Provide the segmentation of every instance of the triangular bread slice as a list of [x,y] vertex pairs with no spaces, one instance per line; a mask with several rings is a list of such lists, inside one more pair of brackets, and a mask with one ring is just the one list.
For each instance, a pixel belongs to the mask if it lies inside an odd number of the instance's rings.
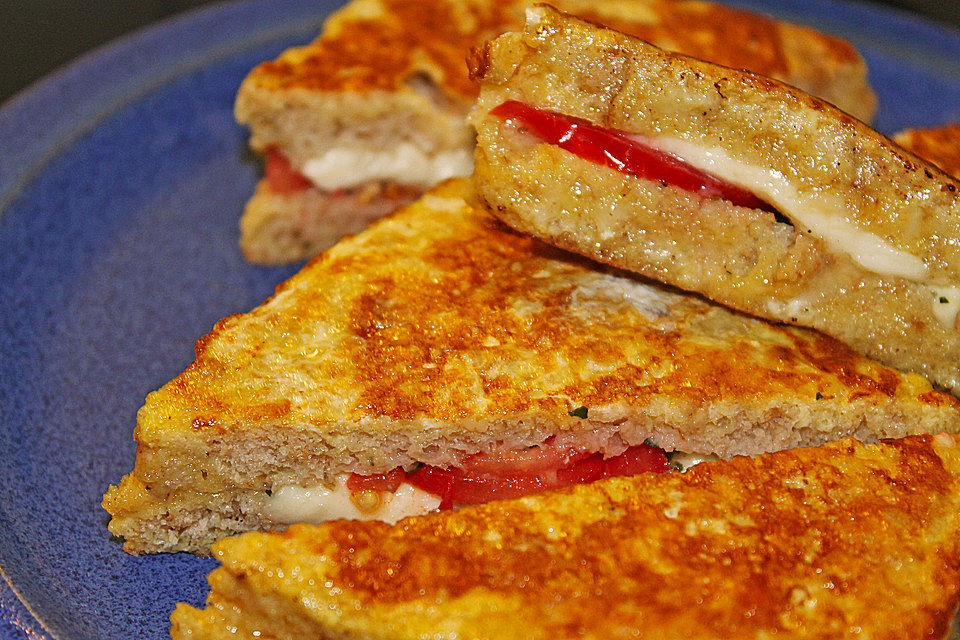
[[[940,386],[960,393],[960,182],[827,103],[773,80],[666,52],[638,39],[542,7],[531,10],[526,30],[501,36],[476,55],[474,68],[483,88],[472,119],[478,130],[476,184],[488,208],[511,225],[558,246],[702,294],[725,305],[769,319],[815,328],[888,365],[923,374]],[[534,128],[535,118],[550,119],[552,129]]]
[[381,474],[418,464],[454,468],[476,453],[507,459],[530,454],[530,447],[567,446],[612,456],[648,440],[667,451],[726,457],[820,443],[849,435],[872,442],[881,437],[960,430],[960,402],[915,375],[903,375],[860,356],[829,337],[806,330],[769,324],[557,250],[509,229],[477,206],[469,181],[459,180],[438,187],[415,203],[316,258],[257,309],[225,319],[196,344],[196,362],[149,398],[137,417],[135,470],[105,496],[104,505],[113,516],[110,527],[133,553],[170,550],[206,551],[212,541],[236,531],[281,527],[299,519],[316,520],[337,515],[305,513],[288,503],[326,485],[342,486],[345,474]]
[[[268,176],[280,174],[279,180],[263,179],[246,210],[241,224],[241,247],[250,261],[270,263],[310,258],[344,234],[361,231],[370,219],[408,201],[445,177],[470,174],[474,139],[465,117],[477,94],[464,61],[471,48],[506,30],[521,27],[527,0],[354,0],[330,16],[319,38],[305,46],[291,49],[253,69],[240,88],[236,103],[237,120],[250,126],[252,148],[269,156]],[[560,8],[610,24],[668,48],[785,80],[838,105],[861,118],[870,119],[876,105],[863,59],[847,42],[812,30],[709,2],[665,0],[559,0]],[[290,171],[305,178],[286,179]]]
[[863,638],[896,640],[947,637],[960,597],[960,449],[953,437],[941,435],[888,440],[868,447],[850,439],[818,447],[702,464],[683,474],[651,474],[609,480],[519,499],[406,520],[398,524],[339,521],[320,526],[293,526],[284,533],[248,534],[217,543],[214,553],[223,565],[210,574],[211,593],[203,610],[180,604],[172,615],[173,639],[323,638],[405,640],[428,637],[551,640],[558,638],[820,639]]

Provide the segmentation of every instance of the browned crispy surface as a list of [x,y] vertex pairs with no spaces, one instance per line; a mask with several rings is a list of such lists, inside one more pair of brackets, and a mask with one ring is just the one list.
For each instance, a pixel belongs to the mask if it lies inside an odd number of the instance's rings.
[[516,3],[493,2],[472,0],[453,2],[441,0],[378,0],[374,2],[354,2],[328,19],[323,36],[307,46],[288,50],[276,60],[265,62],[254,69],[248,80],[269,89],[304,89],[314,91],[347,91],[394,90],[403,86],[407,78],[415,72],[427,69],[448,94],[466,100],[476,95],[476,89],[469,81],[464,59],[469,48],[522,19],[522,11]]
[[[689,1],[648,3],[657,17],[649,21],[625,19],[617,15],[616,9],[605,6],[590,8],[590,2],[581,1],[565,6],[561,3],[547,3],[584,18],[658,45],[666,49],[733,68],[746,69],[756,73],[802,84],[803,67],[815,68],[823,81],[843,65],[860,66],[861,62],[858,52],[844,40],[773,20],[767,17],[709,2]],[[854,112],[862,113],[872,108],[870,96],[864,96],[868,102],[857,107]],[[802,55],[796,48],[806,49]]]
[[[181,375],[150,396],[138,415],[136,467],[127,482],[109,492],[104,504],[113,515],[112,531],[127,538],[128,550],[201,549],[217,534],[256,520],[256,498],[284,484],[308,485],[344,472],[378,473],[416,461],[449,466],[465,455],[495,447],[522,448],[552,438],[604,451],[612,438],[636,445],[651,437],[662,448],[728,456],[819,443],[850,434],[868,440],[920,432],[956,431],[960,426],[960,401],[936,391],[919,376],[901,374],[861,357],[834,340],[809,331],[773,325],[581,260],[509,230],[477,207],[467,180],[444,184],[409,207],[315,259],[260,308],[224,320],[196,344],[197,359]],[[229,521],[205,525],[204,499]],[[588,408],[587,420],[568,414],[582,405]]]
[[[527,1],[492,2],[488,0],[366,0],[353,2],[330,18],[322,36],[307,46],[289,50],[275,60],[260,64],[246,81],[268,90],[347,91],[400,90],[413,74],[427,73],[450,99],[469,101],[476,95],[476,87],[470,82],[464,60],[469,49],[504,31],[522,25],[524,8],[533,4]],[[663,0],[561,0],[554,3],[561,8],[611,26],[664,47],[729,66],[742,68],[828,92],[823,97],[837,101],[840,89],[851,93],[846,109],[868,119],[875,105],[865,83],[863,62],[847,42],[806,28],[783,24],[766,17],[706,2]],[[850,87],[848,80],[858,80],[864,87]],[[834,79],[844,87],[829,86]]]
[[[486,431],[491,422],[535,413],[559,418],[580,405],[596,410],[627,400],[635,408],[655,399],[687,397],[700,404],[723,400],[773,402],[817,395],[847,403],[866,398],[903,401],[905,406],[955,409],[957,401],[932,391],[921,379],[875,365],[830,339],[814,333],[770,325],[628,277],[600,272],[530,238],[515,234],[466,203],[472,197],[462,181],[445,187],[394,218],[323,255],[278,289],[276,297],[249,313],[227,318],[197,343],[197,359],[183,374],[150,397],[138,420],[137,436],[143,445],[156,446],[188,436],[192,440],[278,425],[322,433],[361,423],[368,432],[391,432],[424,418]],[[952,411],[943,415],[951,425],[956,418]]]
[[960,124],[951,124],[936,128],[907,130],[895,135],[894,140],[906,149],[937,166],[944,171],[956,178],[960,179]]
[[174,638],[221,638],[232,628],[280,637],[415,639],[437,633],[462,638],[824,638],[920,639],[945,637],[957,605],[960,574],[960,453],[952,436],[922,436],[867,447],[851,440],[818,447],[699,465],[687,473],[620,478],[521,499],[406,520],[396,525],[339,521],[316,527],[298,525],[281,534],[250,534],[218,542],[214,550],[223,565],[209,576],[213,591],[205,613],[180,604],[172,617]]

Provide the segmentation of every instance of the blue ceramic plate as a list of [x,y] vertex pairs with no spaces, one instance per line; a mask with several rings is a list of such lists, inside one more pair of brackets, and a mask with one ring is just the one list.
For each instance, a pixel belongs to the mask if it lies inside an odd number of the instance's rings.
[[[106,532],[107,515],[99,507],[102,492],[132,467],[135,414],[146,394],[179,373],[192,360],[192,344],[221,317],[256,306],[295,268],[266,269],[245,264],[237,250],[237,220],[258,173],[245,150],[245,133],[232,121],[231,104],[241,79],[254,64],[314,35],[334,2],[307,3],[281,0],[218,6],[169,21],[101,49],[7,103],[0,113],[0,570],[0,638],[119,639],[167,638],[169,613],[177,600],[201,605],[206,592],[205,576],[215,563],[183,555],[132,558]],[[960,33],[888,11],[829,0],[749,0],[737,4],[842,35],[854,42],[867,57],[882,106],[875,124],[887,133],[909,126],[933,126],[960,119]]]

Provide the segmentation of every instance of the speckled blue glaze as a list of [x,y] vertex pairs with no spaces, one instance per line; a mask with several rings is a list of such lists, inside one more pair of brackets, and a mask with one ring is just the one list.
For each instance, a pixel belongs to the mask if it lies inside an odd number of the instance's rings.
[[[182,555],[129,558],[106,533],[107,514],[98,507],[104,489],[132,467],[135,414],[146,394],[177,374],[192,359],[192,343],[224,315],[252,308],[295,268],[261,269],[244,264],[237,249],[237,219],[258,172],[245,153],[245,133],[233,123],[231,108],[237,85],[250,67],[287,47],[308,40],[334,2],[255,1],[214,7],[161,24],[94,53],[7,103],[0,112],[0,566],[0,638],[118,639],[167,637],[169,613],[177,600],[202,604],[212,561]],[[821,28],[852,39],[865,54],[882,103],[876,126],[889,133],[908,126],[932,126],[960,119],[960,34],[904,15],[856,4],[822,0],[748,0],[736,4]]]

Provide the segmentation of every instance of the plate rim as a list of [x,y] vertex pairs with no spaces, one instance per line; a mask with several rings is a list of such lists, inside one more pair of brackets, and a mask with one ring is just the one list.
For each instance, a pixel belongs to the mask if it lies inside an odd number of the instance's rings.
[[[316,33],[325,18],[343,0],[319,0],[314,4],[293,0],[236,0],[202,6],[162,19],[123,35],[89,51],[35,81],[0,104],[0,217],[34,176],[60,153],[105,119],[161,86],[216,61],[273,40]],[[63,103],[71,104],[71,116],[63,117]]]

